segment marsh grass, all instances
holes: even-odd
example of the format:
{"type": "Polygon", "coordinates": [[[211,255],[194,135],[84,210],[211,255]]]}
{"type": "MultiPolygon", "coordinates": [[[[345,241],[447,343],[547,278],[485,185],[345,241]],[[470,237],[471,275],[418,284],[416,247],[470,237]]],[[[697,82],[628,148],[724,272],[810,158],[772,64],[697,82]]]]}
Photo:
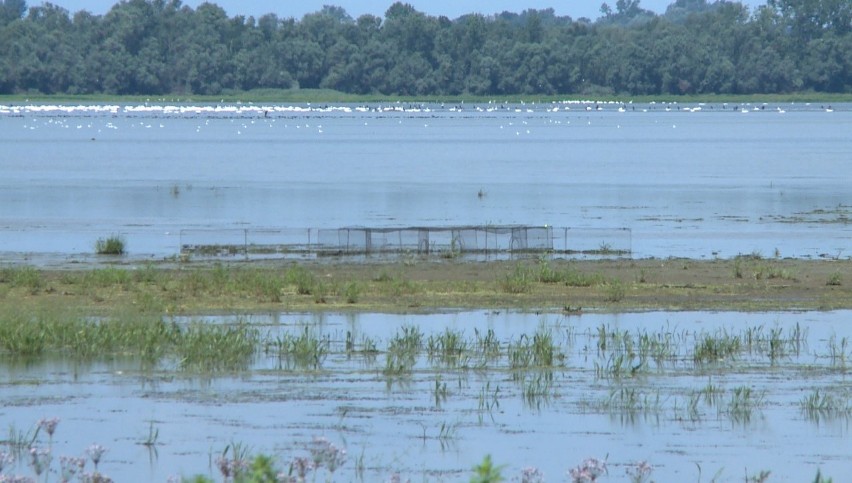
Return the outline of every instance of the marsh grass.
{"type": "Polygon", "coordinates": [[[423,334],[417,326],[406,325],[400,328],[388,343],[385,368],[383,372],[387,376],[402,375],[410,373],[416,362],[417,356],[423,346],[423,334]]]}
{"type": "Polygon", "coordinates": [[[494,423],[494,410],[500,408],[499,398],[500,390],[499,384],[492,389],[491,382],[486,380],[486,384],[480,389],[478,396],[477,415],[480,426],[483,423],[485,414],[487,414],[494,423]]]}
{"type": "Polygon", "coordinates": [[[510,342],[507,349],[510,369],[514,371],[535,368],[552,368],[559,364],[564,360],[564,356],[554,342],[552,332],[541,326],[531,338],[523,333],[516,342],[510,342]]]}
{"type": "Polygon", "coordinates": [[[523,266],[519,261],[515,266],[511,272],[505,275],[500,282],[500,286],[503,292],[511,294],[523,294],[531,292],[533,287],[533,283],[537,278],[534,269],[523,266]]]}
{"type": "Polygon", "coordinates": [[[649,414],[662,412],[664,406],[664,402],[659,391],[654,391],[651,393],[647,393],[632,387],[623,387],[610,390],[609,396],[600,402],[598,408],[601,410],[613,413],[633,414],[640,413],[649,414]]]}
{"type": "Polygon", "coordinates": [[[549,404],[554,394],[553,375],[552,371],[546,370],[544,371],[536,371],[531,374],[525,374],[521,382],[521,386],[523,402],[526,407],[538,410],[549,404]]]}
{"type": "Polygon", "coordinates": [[[765,393],[753,390],[751,387],[743,385],[732,389],[730,398],[726,406],[721,409],[722,413],[728,415],[733,421],[746,423],[750,421],[752,416],[755,411],[761,409],[765,404],[765,393]]]}
{"type": "Polygon", "coordinates": [[[842,394],[823,391],[816,389],[801,399],[800,403],[800,407],[802,411],[809,420],[818,422],[822,420],[828,420],[852,417],[852,406],[848,394],[842,394]]]}
{"type": "Polygon", "coordinates": [[[849,337],[843,337],[838,340],[837,335],[833,335],[829,338],[828,345],[828,356],[831,362],[831,366],[842,371],[847,370],[847,361],[852,355],[850,351],[849,337]]]}
{"type": "Polygon", "coordinates": [[[588,287],[607,284],[607,279],[600,274],[587,274],[570,267],[560,270],[552,268],[546,256],[539,256],[536,266],[526,266],[519,262],[515,266],[512,271],[501,280],[500,285],[505,293],[530,293],[533,283],[554,284],[561,284],[572,287],[588,287]]]}
{"type": "Polygon", "coordinates": [[[626,286],[619,280],[615,279],[608,282],[603,285],[604,293],[604,300],[608,302],[619,302],[623,300],[626,295],[626,286]]]}
{"type": "Polygon", "coordinates": [[[122,255],[126,252],[125,239],[119,235],[115,234],[108,237],[98,239],[95,244],[95,250],[98,255],[122,255]]]}
{"type": "Polygon", "coordinates": [[[701,364],[716,363],[734,359],[742,351],[742,341],[740,337],[734,334],[730,334],[726,331],[719,331],[714,334],[704,334],[696,341],[693,354],[693,359],[696,364],[701,364]]]}
{"type": "Polygon", "coordinates": [[[28,290],[30,294],[36,294],[44,287],[45,283],[41,272],[35,268],[30,266],[21,266],[19,267],[3,267],[0,271],[0,283],[7,284],[12,288],[24,288],[28,290]]]}
{"type": "Polygon", "coordinates": [[[330,351],[330,338],[326,335],[322,336],[317,334],[307,326],[297,335],[286,333],[267,342],[265,350],[267,354],[275,354],[280,361],[288,362],[288,366],[304,369],[319,369],[330,351]]]}
{"type": "Polygon", "coordinates": [[[348,304],[353,304],[357,303],[361,294],[362,288],[360,284],[356,282],[349,282],[346,286],[344,290],[345,297],[348,304]]]}
{"type": "Polygon", "coordinates": [[[393,275],[384,270],[372,280],[379,284],[379,291],[384,294],[399,297],[405,295],[413,295],[419,293],[421,288],[418,284],[406,278],[401,274],[393,275]]]}
{"type": "Polygon", "coordinates": [[[493,329],[489,328],[483,333],[476,328],[474,328],[474,335],[473,348],[480,358],[486,361],[499,357],[501,352],[501,345],[493,329]]]}
{"type": "Polygon", "coordinates": [[[437,360],[446,365],[455,366],[459,364],[463,358],[469,351],[469,343],[465,338],[463,332],[446,328],[443,332],[436,335],[430,335],[426,341],[426,350],[430,360],[437,360]]]}
{"type": "Polygon", "coordinates": [[[248,368],[257,349],[260,340],[258,331],[243,323],[233,326],[217,326],[194,322],[180,332],[180,337],[176,345],[176,354],[181,369],[196,372],[227,372],[242,371],[248,368]]]}
{"type": "Polygon", "coordinates": [[[119,357],[139,358],[143,362],[151,364],[161,362],[169,358],[174,359],[181,370],[208,372],[241,370],[248,367],[259,341],[258,332],[244,323],[233,327],[217,326],[195,322],[185,328],[157,317],[134,314],[116,315],[104,318],[83,317],[57,310],[35,313],[5,313],[0,316],[0,354],[6,358],[30,360],[50,355],[61,356],[83,361],[119,357]]]}
{"type": "Polygon", "coordinates": [[[433,397],[435,404],[435,408],[440,408],[442,403],[447,399],[449,393],[448,390],[447,383],[443,381],[442,376],[439,374],[437,374],[434,382],[433,393],[433,397]]]}
{"type": "Polygon", "coordinates": [[[842,275],[839,271],[832,273],[829,277],[829,278],[826,283],[827,286],[841,286],[842,284],[842,275]]]}

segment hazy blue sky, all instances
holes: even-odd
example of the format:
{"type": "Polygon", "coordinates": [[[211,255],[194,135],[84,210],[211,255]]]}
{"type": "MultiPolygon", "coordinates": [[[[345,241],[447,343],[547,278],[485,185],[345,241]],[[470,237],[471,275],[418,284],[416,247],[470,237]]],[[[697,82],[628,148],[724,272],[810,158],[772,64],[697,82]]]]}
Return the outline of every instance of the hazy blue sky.
{"type": "MultiPolygon", "coordinates": [[[[478,12],[486,15],[508,11],[519,13],[526,8],[554,8],[558,15],[568,15],[575,19],[582,17],[594,19],[599,16],[599,9],[604,0],[408,0],[417,10],[432,15],[444,15],[452,19],[467,13],[478,12]]],[[[290,17],[301,18],[304,14],[319,11],[324,4],[341,6],[354,18],[366,13],[382,16],[394,0],[214,0],[213,2],[225,9],[229,16],[241,15],[259,17],[266,13],[274,13],[283,18],[290,17]]],[[[52,3],[67,9],[73,13],[80,10],[87,10],[95,14],[105,14],[117,0],[53,0],[52,3]]],[[[641,0],[640,6],[661,14],[673,0],[641,0]]],[[[765,4],[765,0],[743,0],[742,3],[753,9],[757,6],[765,4]]],[[[203,0],[184,0],[183,4],[194,8],[201,4],[203,0]]],[[[41,5],[42,1],[28,1],[29,6],[41,5]]],[[[606,0],[614,8],[616,0],[606,0]]]]}

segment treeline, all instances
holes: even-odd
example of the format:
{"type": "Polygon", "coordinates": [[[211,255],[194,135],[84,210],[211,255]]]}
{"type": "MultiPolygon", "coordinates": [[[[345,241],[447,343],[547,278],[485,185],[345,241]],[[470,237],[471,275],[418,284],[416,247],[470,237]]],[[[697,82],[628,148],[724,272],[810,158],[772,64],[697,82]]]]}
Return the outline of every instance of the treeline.
{"type": "Polygon", "coordinates": [[[486,16],[473,14],[454,19],[429,16],[402,2],[393,3],[382,18],[367,14],[353,20],[342,8],[328,6],[299,20],[268,14],[259,18],[229,17],[220,6],[207,2],[194,9],[182,5],[180,0],[123,0],[104,15],[69,11],[49,3],[28,9],[25,0],[4,0],[0,6],[0,93],[129,94],[210,94],[266,88],[326,88],[354,94],[421,95],[597,94],[740,94],[801,92],[852,92],[852,0],[772,0],[752,12],[737,1],[677,0],[660,16],[641,8],[639,0],[618,0],[613,8],[604,3],[598,21],[556,16],[552,9],[486,16]]]}

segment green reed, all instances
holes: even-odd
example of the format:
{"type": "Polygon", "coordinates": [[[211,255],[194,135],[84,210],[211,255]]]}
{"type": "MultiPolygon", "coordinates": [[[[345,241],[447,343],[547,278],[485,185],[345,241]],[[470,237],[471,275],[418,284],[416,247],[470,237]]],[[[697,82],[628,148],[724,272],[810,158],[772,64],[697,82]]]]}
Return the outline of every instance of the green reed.
{"type": "Polygon", "coordinates": [[[95,244],[95,250],[98,255],[121,255],[125,253],[126,249],[126,243],[123,237],[114,234],[107,237],[98,239],[95,244]]]}
{"type": "Polygon", "coordinates": [[[180,368],[196,372],[226,372],[246,370],[251,362],[259,345],[260,340],[259,331],[243,323],[233,326],[220,326],[194,322],[180,332],[180,336],[175,348],[180,368]]]}
{"type": "Polygon", "coordinates": [[[277,355],[278,359],[299,368],[319,369],[330,350],[330,336],[320,336],[306,326],[298,335],[287,333],[266,342],[265,353],[277,355]]]}
{"type": "Polygon", "coordinates": [[[817,421],[824,419],[828,419],[847,418],[852,416],[852,404],[847,394],[834,393],[815,389],[814,391],[800,399],[800,407],[802,411],[810,420],[817,421]]]}
{"type": "Polygon", "coordinates": [[[740,422],[748,422],[755,411],[761,408],[765,405],[765,393],[754,391],[750,386],[737,386],[731,392],[731,396],[726,406],[721,408],[721,412],[729,416],[733,421],[740,422]]]}
{"type": "Polygon", "coordinates": [[[422,349],[423,345],[423,334],[418,327],[409,325],[401,327],[388,343],[388,347],[386,355],[386,363],[384,371],[384,375],[399,375],[409,373],[415,364],[417,356],[422,349]]]}
{"type": "Polygon", "coordinates": [[[430,360],[437,360],[444,364],[451,365],[457,365],[469,351],[469,343],[464,337],[462,332],[446,328],[442,333],[435,335],[430,335],[426,342],[426,348],[427,354],[430,360]]]}
{"type": "Polygon", "coordinates": [[[716,363],[735,358],[742,350],[743,345],[742,340],[739,336],[727,333],[727,331],[719,331],[714,334],[702,334],[695,343],[693,355],[693,359],[696,364],[716,363]]]}

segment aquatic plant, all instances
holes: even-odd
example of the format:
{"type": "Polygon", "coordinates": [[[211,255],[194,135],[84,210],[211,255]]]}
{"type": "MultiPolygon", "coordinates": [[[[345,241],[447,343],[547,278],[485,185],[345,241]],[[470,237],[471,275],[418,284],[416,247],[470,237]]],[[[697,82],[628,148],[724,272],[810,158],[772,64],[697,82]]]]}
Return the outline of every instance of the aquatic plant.
{"type": "Polygon", "coordinates": [[[97,467],[103,455],[107,450],[107,448],[95,443],[86,448],[86,453],[92,461],[96,471],[97,471],[97,467]]]}
{"type": "Polygon", "coordinates": [[[149,421],[149,429],[147,437],[141,442],[142,445],[151,448],[155,447],[158,443],[159,429],[154,427],[154,421],[149,421]]]}
{"type": "Polygon", "coordinates": [[[813,392],[803,397],[800,402],[800,407],[802,411],[810,420],[817,421],[824,419],[831,419],[841,417],[848,417],[852,416],[852,406],[847,395],[834,394],[816,389],[813,392]]]}
{"type": "Polygon", "coordinates": [[[43,473],[49,469],[52,459],[51,449],[47,448],[32,447],[29,451],[29,458],[28,463],[38,478],[43,473]]]}
{"type": "Polygon", "coordinates": [[[65,482],[69,482],[73,480],[76,475],[82,475],[87,460],[85,458],[77,457],[69,457],[64,455],[60,457],[60,481],[65,482]]]}
{"type": "Polygon", "coordinates": [[[281,360],[291,363],[298,368],[307,368],[318,369],[322,364],[330,349],[330,340],[328,336],[319,336],[306,325],[299,335],[286,333],[266,343],[266,354],[273,353],[281,360]]]}
{"type": "Polygon", "coordinates": [[[820,470],[818,469],[817,473],[814,480],[814,483],[833,483],[833,481],[831,478],[827,478],[823,477],[820,470]]]}
{"type": "Polygon", "coordinates": [[[487,412],[492,421],[494,421],[494,417],[493,412],[495,408],[500,409],[499,396],[500,388],[498,384],[492,391],[491,386],[491,382],[487,381],[485,385],[479,390],[477,412],[480,425],[483,421],[483,415],[487,412]]]}
{"type": "Polygon", "coordinates": [[[762,470],[759,474],[746,478],[746,483],[765,483],[769,478],[772,472],[767,470],[762,470]]]}
{"type": "Polygon", "coordinates": [[[95,244],[95,250],[98,255],[123,255],[125,252],[125,239],[119,235],[112,235],[106,238],[99,238],[95,244]]]}
{"type": "Polygon", "coordinates": [[[246,446],[239,442],[235,442],[227,445],[219,456],[214,461],[217,468],[224,479],[233,478],[235,479],[249,468],[249,452],[246,446]]]}
{"type": "Polygon", "coordinates": [[[37,423],[38,427],[46,432],[51,440],[56,429],[60,421],[60,419],[56,417],[52,418],[44,418],[40,419],[37,423]]]}
{"type": "Polygon", "coordinates": [[[732,419],[737,422],[748,422],[756,409],[761,408],[764,404],[764,394],[753,391],[749,386],[738,386],[733,389],[731,393],[731,397],[727,405],[722,411],[732,419]]]}
{"type": "Polygon", "coordinates": [[[537,372],[533,377],[524,377],[522,380],[522,395],[525,406],[533,409],[540,410],[542,406],[548,404],[553,394],[553,375],[551,371],[537,372]]]}
{"type": "Polygon", "coordinates": [[[544,483],[545,479],[544,474],[539,468],[533,467],[528,466],[523,468],[519,477],[521,483],[544,483]]]}
{"type": "Polygon", "coordinates": [[[517,342],[510,342],[508,346],[510,369],[516,370],[529,368],[533,367],[538,368],[552,368],[563,360],[564,356],[554,342],[552,332],[544,327],[540,327],[531,339],[525,334],[522,334],[517,342]]]}
{"type": "Polygon", "coordinates": [[[494,330],[490,328],[483,334],[476,328],[474,328],[474,340],[473,345],[474,349],[479,356],[485,359],[491,359],[499,356],[501,351],[500,342],[497,338],[494,330]]]}
{"type": "Polygon", "coordinates": [[[462,332],[446,328],[442,333],[435,335],[430,335],[425,344],[427,353],[431,361],[437,359],[444,364],[453,365],[457,365],[468,350],[468,342],[466,341],[462,332]]]}
{"type": "Polygon", "coordinates": [[[650,476],[653,471],[653,467],[644,460],[635,463],[624,470],[632,483],[646,483],[650,478],[650,476]]]}
{"type": "Polygon", "coordinates": [[[218,326],[194,322],[180,332],[179,339],[175,347],[180,367],[185,370],[207,372],[245,370],[257,350],[260,338],[257,330],[243,323],[233,326],[218,326]]]}
{"type": "Polygon", "coordinates": [[[433,397],[435,402],[435,406],[439,408],[442,402],[446,400],[448,395],[448,391],[446,382],[443,382],[440,374],[438,374],[435,379],[433,391],[433,397]]]}
{"type": "Polygon", "coordinates": [[[8,466],[12,465],[14,463],[15,459],[13,454],[0,451],[0,474],[2,474],[3,469],[8,466]]]}
{"type": "Polygon", "coordinates": [[[338,447],[332,443],[327,438],[321,437],[315,437],[308,446],[314,469],[324,467],[333,475],[335,471],[345,463],[347,454],[346,450],[338,447]]]}
{"type": "Polygon", "coordinates": [[[576,467],[569,470],[568,474],[571,478],[572,483],[586,483],[595,482],[601,476],[607,473],[607,468],[606,461],[593,458],[588,458],[576,467]]]}
{"type": "Polygon", "coordinates": [[[703,334],[695,344],[693,355],[693,359],[696,364],[715,363],[734,357],[740,352],[742,345],[742,340],[737,336],[730,334],[724,331],[719,331],[715,335],[707,334],[703,334]]]}
{"type": "Polygon", "coordinates": [[[498,483],[504,481],[502,474],[503,466],[495,466],[490,455],[491,454],[485,456],[480,463],[473,467],[473,474],[470,480],[470,483],[498,483]]]}
{"type": "Polygon", "coordinates": [[[311,458],[299,456],[294,458],[291,463],[289,474],[291,475],[295,474],[298,479],[297,481],[304,482],[308,473],[314,469],[314,464],[311,458]]]}
{"type": "Polygon", "coordinates": [[[849,337],[843,337],[838,341],[836,334],[832,334],[829,339],[828,346],[829,344],[829,356],[832,366],[841,370],[846,370],[846,362],[852,353],[849,349],[849,337]]]}

